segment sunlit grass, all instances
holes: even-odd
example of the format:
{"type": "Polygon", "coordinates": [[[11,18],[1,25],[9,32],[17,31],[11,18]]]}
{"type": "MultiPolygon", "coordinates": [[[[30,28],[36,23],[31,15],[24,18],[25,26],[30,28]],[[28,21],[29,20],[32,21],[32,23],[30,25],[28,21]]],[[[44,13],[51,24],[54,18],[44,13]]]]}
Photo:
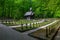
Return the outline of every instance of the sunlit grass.
{"type": "Polygon", "coordinates": [[[43,19],[35,20],[31,20],[22,19],[18,20],[17,21],[15,20],[9,21],[7,20],[8,21],[3,21],[2,23],[8,26],[12,26],[16,25],[25,24],[37,22],[41,21],[43,19]]]}
{"type": "Polygon", "coordinates": [[[41,23],[36,24],[32,24],[29,26],[17,27],[13,29],[15,29],[19,31],[23,31],[21,32],[26,31],[33,29],[43,26],[52,22],[51,19],[50,21],[46,21],[41,23]]]}

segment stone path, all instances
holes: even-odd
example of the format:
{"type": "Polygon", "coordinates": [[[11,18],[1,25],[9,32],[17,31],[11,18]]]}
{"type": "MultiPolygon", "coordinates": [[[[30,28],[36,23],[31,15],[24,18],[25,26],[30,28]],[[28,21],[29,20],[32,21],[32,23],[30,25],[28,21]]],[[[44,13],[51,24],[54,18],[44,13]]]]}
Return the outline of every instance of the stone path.
{"type": "Polygon", "coordinates": [[[33,30],[27,31],[22,33],[24,34],[28,34],[41,29],[49,26],[53,24],[59,20],[56,20],[51,23],[46,25],[33,30]]]}
{"type": "Polygon", "coordinates": [[[21,33],[14,30],[10,28],[9,28],[6,26],[2,24],[0,24],[0,40],[38,40],[38,39],[30,37],[30,36],[22,34],[21,33]]]}
{"type": "MultiPolygon", "coordinates": [[[[16,25],[18,26],[9,26],[9,28],[21,27],[21,25],[16,25]]],[[[43,20],[38,22],[34,22],[34,24],[39,23],[40,23],[44,22],[44,18],[43,20]]],[[[27,26],[30,26],[30,23],[28,23],[27,26]]],[[[23,24],[23,26],[26,26],[26,24],[23,24]]],[[[31,24],[33,24],[32,22],[31,24]]]]}

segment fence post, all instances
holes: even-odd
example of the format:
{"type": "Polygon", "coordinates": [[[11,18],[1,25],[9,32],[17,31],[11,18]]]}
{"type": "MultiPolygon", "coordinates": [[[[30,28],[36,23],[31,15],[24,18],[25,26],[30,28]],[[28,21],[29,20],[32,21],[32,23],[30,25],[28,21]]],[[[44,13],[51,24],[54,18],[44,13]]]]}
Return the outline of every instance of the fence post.
{"type": "Polygon", "coordinates": [[[8,21],[9,23],[10,25],[10,21],[8,21]]]}
{"type": "Polygon", "coordinates": [[[49,36],[51,32],[50,26],[49,29],[49,36]]]}
{"type": "Polygon", "coordinates": [[[30,24],[30,29],[31,27],[31,22],[30,24]]]}
{"type": "Polygon", "coordinates": [[[40,23],[39,26],[40,28],[40,23]]]}
{"type": "Polygon", "coordinates": [[[26,30],[28,27],[27,26],[27,22],[26,25],[26,30]]]}
{"type": "Polygon", "coordinates": [[[23,24],[21,24],[21,30],[23,30],[23,24]]]}
{"type": "Polygon", "coordinates": [[[46,37],[48,37],[48,30],[46,26],[46,37]]]}
{"type": "Polygon", "coordinates": [[[33,29],[34,27],[34,22],[33,24],[33,29]]]}
{"type": "Polygon", "coordinates": [[[36,26],[37,28],[37,24],[36,22],[36,26]]]}
{"type": "Polygon", "coordinates": [[[8,21],[5,22],[8,24],[8,21]]]}

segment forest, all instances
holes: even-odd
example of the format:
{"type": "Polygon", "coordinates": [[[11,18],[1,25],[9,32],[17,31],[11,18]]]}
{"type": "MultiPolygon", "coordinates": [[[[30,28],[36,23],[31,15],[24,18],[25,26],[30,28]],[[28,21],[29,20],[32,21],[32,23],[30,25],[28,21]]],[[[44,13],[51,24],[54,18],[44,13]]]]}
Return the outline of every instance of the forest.
{"type": "Polygon", "coordinates": [[[29,11],[29,8],[32,7],[32,11],[33,11],[35,15],[34,14],[34,18],[60,18],[60,0],[0,0],[0,18],[8,18],[17,19],[24,18],[24,14],[28,11],[29,11]]]}

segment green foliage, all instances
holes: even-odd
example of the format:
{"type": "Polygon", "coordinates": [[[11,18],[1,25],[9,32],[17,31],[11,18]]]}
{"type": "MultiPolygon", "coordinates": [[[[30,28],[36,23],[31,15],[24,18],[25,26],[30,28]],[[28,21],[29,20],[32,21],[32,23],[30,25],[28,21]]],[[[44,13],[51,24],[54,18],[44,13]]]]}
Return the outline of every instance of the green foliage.
{"type": "Polygon", "coordinates": [[[55,17],[56,17],[60,18],[60,10],[56,11],[54,18],[55,17]]]}
{"type": "Polygon", "coordinates": [[[23,18],[25,13],[30,10],[28,9],[31,7],[33,8],[32,12],[33,11],[35,15],[34,17],[41,18],[47,18],[58,17],[56,18],[60,17],[60,11],[59,13],[60,9],[59,11],[60,5],[60,0],[0,0],[0,18],[9,18],[18,19],[23,18]]]}

